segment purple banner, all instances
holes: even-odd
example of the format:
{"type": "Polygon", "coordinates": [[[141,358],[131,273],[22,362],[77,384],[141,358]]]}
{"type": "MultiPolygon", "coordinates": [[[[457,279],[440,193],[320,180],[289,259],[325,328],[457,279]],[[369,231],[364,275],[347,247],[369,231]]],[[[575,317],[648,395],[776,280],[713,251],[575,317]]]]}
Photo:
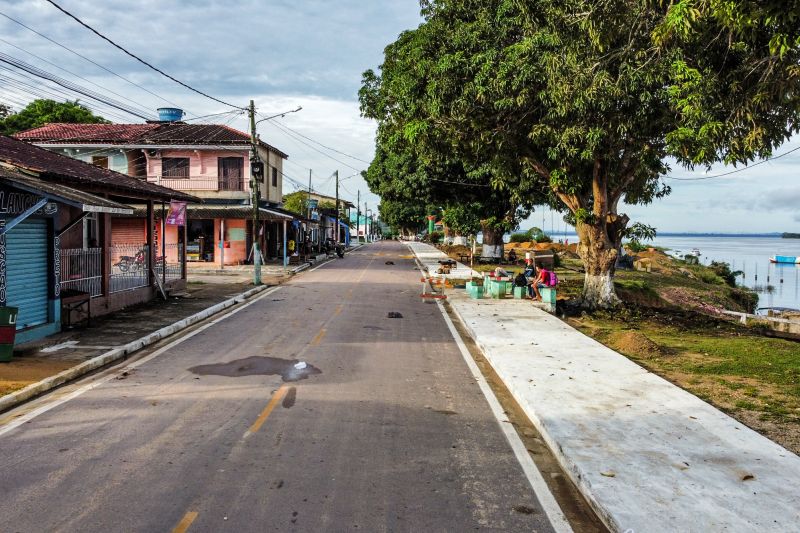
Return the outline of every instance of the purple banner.
{"type": "Polygon", "coordinates": [[[186,226],[186,216],[187,202],[177,201],[171,201],[170,204],[169,212],[166,218],[166,225],[182,226],[186,226]]]}

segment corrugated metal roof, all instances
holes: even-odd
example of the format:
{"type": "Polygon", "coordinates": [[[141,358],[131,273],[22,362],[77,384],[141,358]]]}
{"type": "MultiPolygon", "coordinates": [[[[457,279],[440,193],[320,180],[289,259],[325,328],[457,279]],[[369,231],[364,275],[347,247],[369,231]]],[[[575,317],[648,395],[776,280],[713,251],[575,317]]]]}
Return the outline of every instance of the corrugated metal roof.
{"type": "Polygon", "coordinates": [[[0,160],[20,168],[29,170],[38,174],[40,178],[47,181],[66,184],[75,188],[86,189],[92,192],[106,192],[120,196],[142,199],[200,201],[196,197],[117,172],[92,165],[33,145],[10,137],[0,135],[0,160]]]}
{"type": "Polygon", "coordinates": [[[20,172],[0,167],[0,183],[4,183],[19,189],[56,201],[79,208],[86,212],[97,212],[121,214],[133,214],[133,208],[116,202],[62,185],[53,184],[36,177],[27,175],[20,172]]]}

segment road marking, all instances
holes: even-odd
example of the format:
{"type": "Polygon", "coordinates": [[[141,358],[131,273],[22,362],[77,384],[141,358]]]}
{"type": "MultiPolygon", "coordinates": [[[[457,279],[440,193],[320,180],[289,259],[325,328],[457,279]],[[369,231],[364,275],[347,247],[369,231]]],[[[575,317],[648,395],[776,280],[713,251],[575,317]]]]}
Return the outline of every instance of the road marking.
{"type": "Polygon", "coordinates": [[[274,394],[270,401],[253,424],[244,435],[244,439],[250,435],[258,431],[274,409],[282,400],[288,391],[289,385],[283,384],[274,394]]]}
{"type": "Polygon", "coordinates": [[[280,290],[282,286],[278,286],[265,291],[251,301],[219,317],[189,333],[173,341],[152,353],[128,365],[122,365],[103,377],[85,385],[57,400],[43,405],[17,418],[0,428],[0,437],[54,408],[63,404],[115,378],[121,372],[136,368],[159,356],[178,345],[234,315],[244,310],[250,306],[280,290]]]}
{"type": "Polygon", "coordinates": [[[191,511],[186,513],[180,522],[176,526],[172,531],[172,533],[185,533],[197,517],[199,512],[191,511]]]}
{"type": "Polygon", "coordinates": [[[343,305],[339,305],[334,312],[334,315],[332,316],[337,316],[341,313],[343,309],[343,305]]]}
{"type": "MultiPolygon", "coordinates": [[[[530,456],[524,444],[506,416],[502,407],[447,313],[442,300],[436,300],[437,305],[448,328],[464,360],[486,399],[489,406],[518,461],[551,525],[556,533],[572,533],[572,529],[564,514],[537,467],[530,456]]],[[[424,275],[424,269],[419,260],[415,259],[418,268],[424,275]]]]}
{"type": "Polygon", "coordinates": [[[323,327],[314,338],[311,343],[312,346],[316,346],[319,345],[326,334],[327,330],[323,327]]]}

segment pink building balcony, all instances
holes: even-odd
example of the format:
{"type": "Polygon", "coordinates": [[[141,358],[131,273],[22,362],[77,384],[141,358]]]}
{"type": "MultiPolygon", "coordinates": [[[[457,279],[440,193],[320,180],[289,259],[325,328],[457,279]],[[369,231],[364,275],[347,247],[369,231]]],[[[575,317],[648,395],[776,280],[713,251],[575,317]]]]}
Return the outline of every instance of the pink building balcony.
{"type": "Polygon", "coordinates": [[[146,180],[174,190],[200,192],[206,191],[213,192],[249,192],[249,186],[248,179],[243,177],[211,177],[207,176],[185,177],[148,176],[146,180]]]}

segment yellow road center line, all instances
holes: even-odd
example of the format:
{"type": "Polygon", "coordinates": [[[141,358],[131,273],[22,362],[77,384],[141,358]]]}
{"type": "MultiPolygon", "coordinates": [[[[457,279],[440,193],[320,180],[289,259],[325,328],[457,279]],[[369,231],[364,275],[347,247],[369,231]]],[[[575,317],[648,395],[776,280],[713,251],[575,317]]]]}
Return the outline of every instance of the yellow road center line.
{"type": "Polygon", "coordinates": [[[324,328],[319,331],[319,332],[314,338],[311,343],[312,347],[313,346],[319,345],[326,334],[326,329],[324,328]]]}
{"type": "Polygon", "coordinates": [[[342,305],[338,305],[334,313],[334,316],[338,316],[342,311],[343,310],[343,306],[342,305]]]}
{"type": "Polygon", "coordinates": [[[199,512],[191,511],[186,513],[180,522],[176,526],[172,531],[172,533],[185,533],[197,517],[199,512]]]}
{"type": "Polygon", "coordinates": [[[275,393],[267,405],[256,420],[245,434],[245,437],[258,431],[264,423],[279,402],[280,403],[287,392],[289,387],[284,383],[275,393]]]}

